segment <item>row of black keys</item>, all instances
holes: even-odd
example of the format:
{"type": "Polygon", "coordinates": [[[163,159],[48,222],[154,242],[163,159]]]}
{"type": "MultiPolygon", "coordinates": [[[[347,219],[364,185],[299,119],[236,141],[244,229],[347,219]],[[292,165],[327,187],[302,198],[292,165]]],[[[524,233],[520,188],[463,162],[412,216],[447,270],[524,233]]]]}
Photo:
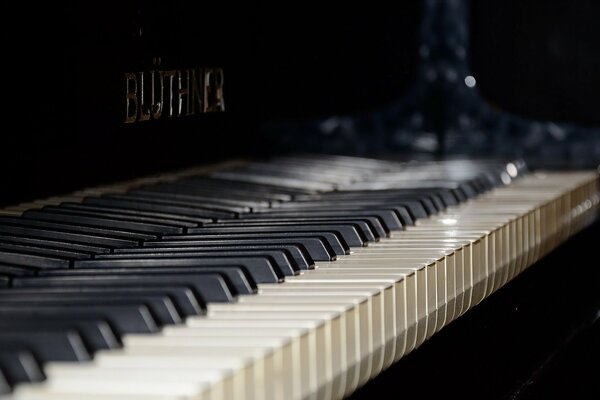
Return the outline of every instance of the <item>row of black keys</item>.
{"type": "Polygon", "coordinates": [[[150,186],[125,193],[85,198],[82,204],[67,203],[26,212],[19,218],[0,218],[0,284],[7,288],[0,291],[0,373],[7,382],[2,390],[8,391],[10,385],[44,379],[40,364],[50,361],[81,361],[89,359],[96,350],[118,348],[124,333],[152,333],[164,325],[180,323],[187,316],[204,314],[207,303],[233,301],[238,294],[254,294],[257,283],[276,283],[289,276],[314,267],[316,261],[328,261],[347,253],[350,248],[375,241],[391,232],[491,188],[496,184],[488,171],[479,177],[442,188],[415,188],[374,191],[345,191],[318,193],[308,190],[257,183],[209,178],[190,178],[172,183],[150,186]]]}

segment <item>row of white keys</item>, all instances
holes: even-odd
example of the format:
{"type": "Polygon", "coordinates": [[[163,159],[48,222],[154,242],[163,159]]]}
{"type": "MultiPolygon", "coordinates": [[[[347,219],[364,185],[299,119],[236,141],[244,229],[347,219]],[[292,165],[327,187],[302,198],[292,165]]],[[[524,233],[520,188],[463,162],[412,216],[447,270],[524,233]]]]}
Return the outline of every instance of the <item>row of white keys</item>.
{"type": "Polygon", "coordinates": [[[593,180],[592,176],[560,176],[553,180],[550,174],[543,185],[532,178],[513,187],[498,189],[399,232],[330,263],[320,263],[318,269],[286,280],[282,285],[260,285],[260,294],[241,298],[237,304],[210,304],[208,316],[189,318],[184,325],[165,328],[159,335],[127,335],[123,351],[102,352],[87,366],[54,364],[47,366],[48,382],[42,385],[17,388],[15,399],[153,399],[321,399],[342,398],[418,346],[426,339],[503,285],[544,254],[562,238],[563,230],[576,231],[589,218],[585,212],[595,212],[598,202],[576,214],[571,211],[593,194],[593,186],[575,195],[569,191],[593,180]]]}

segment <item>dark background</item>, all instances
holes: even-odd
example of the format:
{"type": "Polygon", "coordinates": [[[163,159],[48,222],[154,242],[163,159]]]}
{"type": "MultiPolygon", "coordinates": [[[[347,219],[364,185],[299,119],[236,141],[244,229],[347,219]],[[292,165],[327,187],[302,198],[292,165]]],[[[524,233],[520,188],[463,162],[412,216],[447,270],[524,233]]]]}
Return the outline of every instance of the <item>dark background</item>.
{"type": "MultiPolygon", "coordinates": [[[[53,2],[34,6],[25,2],[2,2],[3,48],[2,76],[4,100],[10,105],[3,110],[2,149],[0,160],[1,205],[9,205],[104,183],[235,157],[276,154],[278,149],[257,134],[265,123],[285,120],[289,126],[311,118],[374,112],[407,95],[423,76],[418,74],[424,3],[420,1],[401,1],[393,7],[377,1],[354,6],[341,2],[255,0],[241,3],[230,1],[131,1],[53,2]],[[165,70],[218,65],[225,69],[225,113],[124,125],[124,73],[152,69],[152,57],[161,57],[165,70]]],[[[591,0],[555,1],[474,1],[471,7],[471,62],[481,93],[495,108],[533,117],[599,125],[598,99],[600,88],[598,69],[600,53],[598,26],[599,3],[591,0]]],[[[368,131],[351,140],[368,142],[383,140],[368,131]]],[[[308,150],[320,151],[322,139],[311,140],[308,150]]],[[[395,126],[385,126],[382,135],[391,134],[395,126]]]]}
{"type": "Polygon", "coordinates": [[[600,2],[593,0],[562,1],[558,0],[512,0],[508,1],[472,1],[472,68],[480,89],[486,99],[495,106],[519,114],[545,120],[576,122],[593,126],[600,126],[600,26],[598,22],[600,15],[600,2]]]}

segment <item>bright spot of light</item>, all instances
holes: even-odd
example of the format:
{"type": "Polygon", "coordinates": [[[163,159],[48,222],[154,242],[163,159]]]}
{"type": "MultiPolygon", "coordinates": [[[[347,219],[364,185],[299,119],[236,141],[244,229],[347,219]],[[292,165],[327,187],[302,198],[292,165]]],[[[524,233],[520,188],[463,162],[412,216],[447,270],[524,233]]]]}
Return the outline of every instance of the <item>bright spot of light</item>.
{"type": "Polygon", "coordinates": [[[472,88],[476,86],[476,80],[473,76],[469,75],[464,78],[464,81],[467,87],[472,88]]]}
{"type": "Polygon", "coordinates": [[[514,178],[517,176],[518,172],[517,168],[514,163],[508,163],[506,166],[506,170],[510,176],[510,177],[514,178]]]}
{"type": "Polygon", "coordinates": [[[445,225],[454,225],[458,222],[457,219],[451,218],[443,218],[445,219],[441,219],[440,222],[445,225]]]}

